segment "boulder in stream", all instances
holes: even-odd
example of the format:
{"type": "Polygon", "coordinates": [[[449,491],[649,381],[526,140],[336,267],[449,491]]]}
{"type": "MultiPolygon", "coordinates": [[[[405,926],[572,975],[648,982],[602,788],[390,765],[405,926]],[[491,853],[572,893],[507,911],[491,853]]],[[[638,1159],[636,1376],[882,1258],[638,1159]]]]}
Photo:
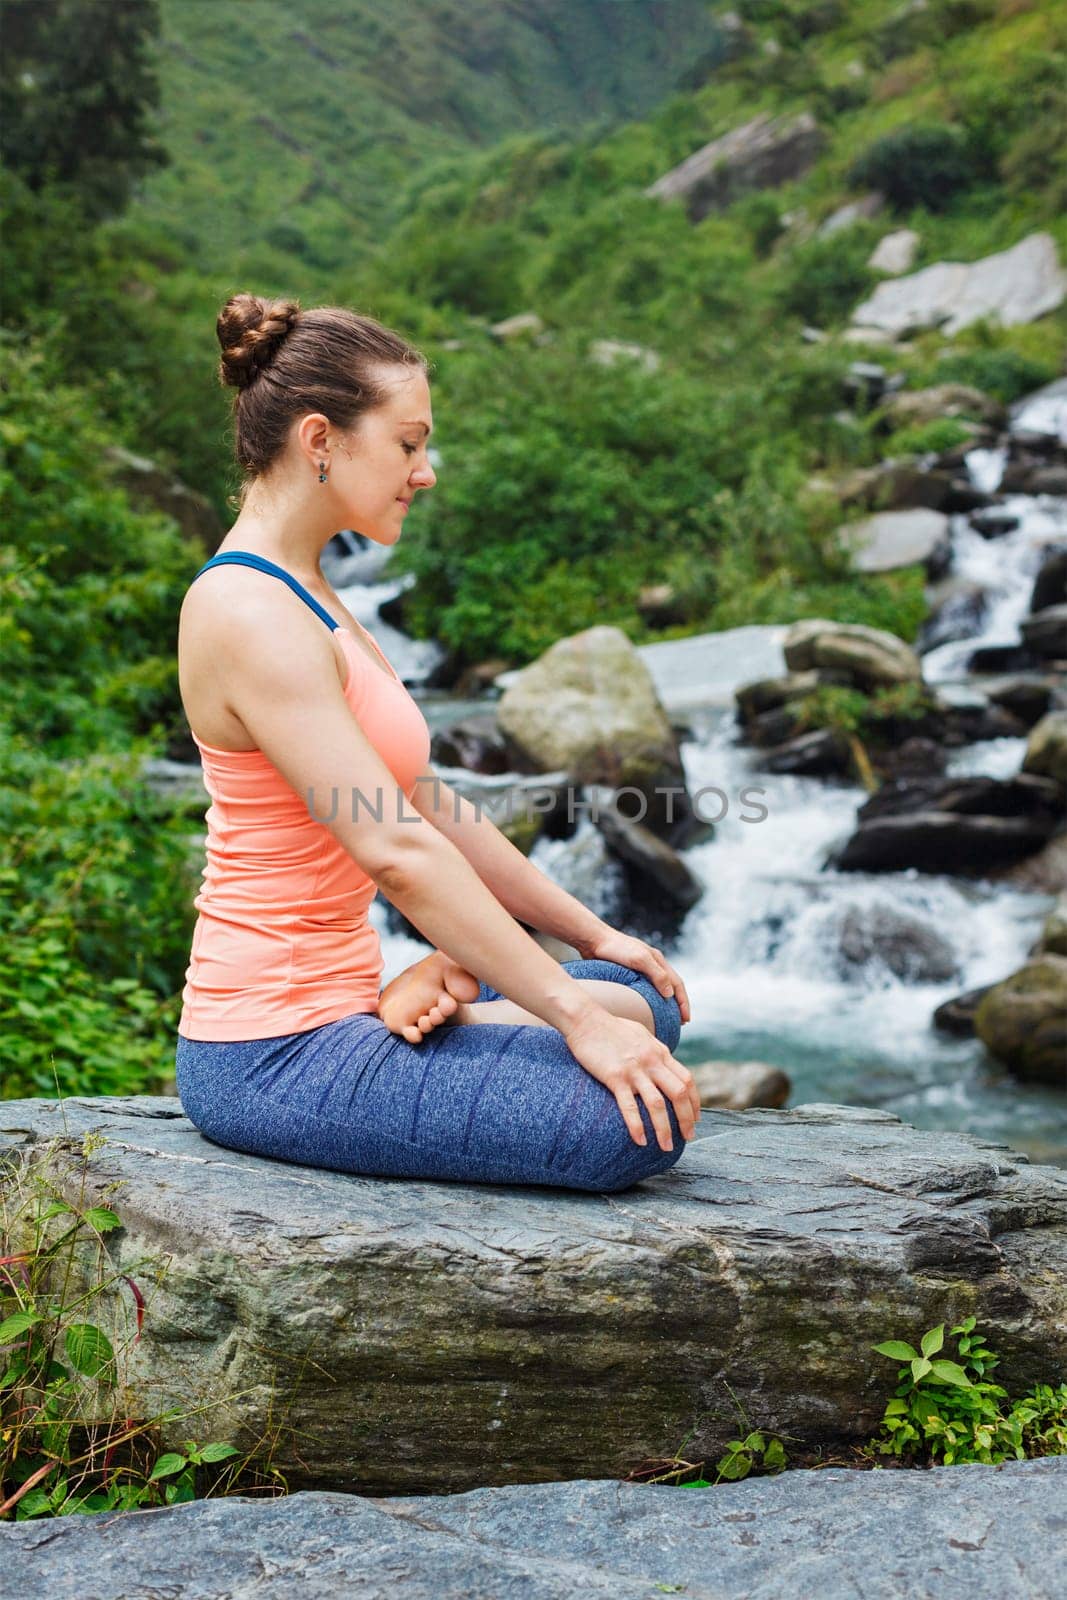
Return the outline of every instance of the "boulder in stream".
{"type": "Polygon", "coordinates": [[[664,901],[681,912],[690,909],[704,895],[704,886],[678,853],[639,821],[629,817],[611,804],[611,792],[594,787],[590,794],[600,802],[591,817],[606,839],[614,855],[628,866],[632,889],[642,890],[657,903],[664,901]]]}
{"type": "Polygon", "coordinates": [[[1067,957],[1067,894],[1062,894],[1053,908],[1046,917],[1036,949],[1035,954],[1054,954],[1067,957]]]}
{"type": "Polygon", "coordinates": [[[890,903],[877,902],[869,904],[848,906],[834,914],[838,977],[845,979],[867,979],[872,961],[880,963],[902,982],[916,984],[938,984],[960,977],[959,964],[951,942],[927,921],[890,903]]]}
{"type": "Polygon", "coordinates": [[[1020,624],[1020,631],[1025,647],[1031,652],[1044,659],[1067,661],[1067,603],[1049,606],[1024,618],[1020,624]]]}
{"type": "Polygon", "coordinates": [[[859,572],[883,572],[918,563],[936,563],[941,570],[945,566],[940,550],[947,538],[949,521],[943,512],[920,506],[909,510],[883,511],[856,522],[845,525],[837,532],[841,545],[850,552],[852,569],[859,572]]]}
{"type": "Polygon", "coordinates": [[[692,822],[692,809],[677,740],[646,665],[621,629],[601,624],[560,640],[514,676],[496,706],[497,721],[507,736],[538,770],[567,770],[575,782],[637,789],[646,801],[645,825],[670,843],[685,836],[692,822]]]}
{"type": "Polygon", "coordinates": [[[1067,789],[1067,711],[1055,710],[1046,714],[1031,730],[1022,764],[1023,773],[1046,776],[1067,789]]]}
{"type": "Polygon", "coordinates": [[[919,508],[942,509],[949,496],[951,476],[947,471],[920,467],[916,459],[889,458],[871,467],[856,469],[832,486],[842,507],[876,511],[919,508]]]}
{"type": "Polygon", "coordinates": [[[922,624],[916,645],[917,652],[922,655],[946,643],[972,637],[980,633],[988,608],[988,593],[979,583],[956,578],[947,580],[927,596],[932,609],[922,624]]]}
{"type": "Polygon", "coordinates": [[[974,1018],[977,1007],[991,986],[984,985],[949,998],[936,1008],[932,1017],[933,1026],[943,1032],[960,1037],[974,1037],[974,1018]]]}
{"type": "Polygon", "coordinates": [[[978,388],[966,384],[948,383],[917,390],[902,390],[894,395],[884,404],[875,420],[876,428],[882,431],[922,426],[944,418],[957,418],[975,419],[982,423],[1002,428],[1008,415],[1002,403],[978,388]]]}
{"type": "Polygon", "coordinates": [[[975,1011],[975,1032],[987,1049],[1019,1077],[1067,1090],[1067,957],[1048,952],[1033,959],[1002,982],[991,986],[975,1011]]]}
{"type": "Polygon", "coordinates": [[[1050,607],[1067,604],[1067,546],[1054,546],[1046,555],[1036,577],[1030,600],[1029,609],[1032,614],[1050,607]]]}
{"type": "Polygon", "coordinates": [[[860,688],[871,689],[886,685],[922,681],[921,663],[915,651],[895,635],[866,625],[842,623],[825,619],[807,618],[793,623],[782,642],[786,665],[794,672],[820,668],[830,668],[842,671],[860,688]]]}
{"type": "Polygon", "coordinates": [[[781,1069],[761,1061],[742,1061],[711,1060],[691,1066],[702,1108],[742,1110],[758,1107],[782,1108],[786,1105],[791,1089],[790,1078],[781,1069]]]}
{"type": "MultiPolygon", "coordinates": [[[[283,1422],[275,1461],[293,1488],[381,1494],[450,1492],[499,1483],[624,1475],[649,1456],[678,1448],[713,1459],[737,1433],[735,1397],[754,1425],[795,1437],[801,1450],[865,1441],[877,1427],[896,1375],[871,1345],[974,1314],[1002,1361],[996,1377],[1013,1393],[1059,1379],[1067,1366],[1067,1175],[972,1136],[913,1129],[883,1111],[835,1106],[705,1112],[695,1136],[672,1169],[620,1193],[361,1176],[245,1154],[205,1139],[171,1096],[0,1101],[0,1151],[33,1168],[49,1160],[53,1184],[82,1207],[106,1202],[122,1221],[107,1237],[107,1271],[120,1291],[93,1304],[124,1350],[131,1415],[200,1403],[196,1436],[243,1445],[283,1422]],[[131,1343],[127,1273],[141,1286],[147,1306],[139,1340],[131,1343]],[[93,1129],[104,1141],[85,1160],[81,1141],[93,1129]]],[[[191,1431],[188,1415],[164,1425],[163,1448],[178,1447],[191,1431]]]]}
{"type": "Polygon", "coordinates": [[[830,863],[840,871],[882,872],[912,868],[927,873],[984,874],[992,867],[1004,866],[1039,851],[1050,841],[1062,822],[1062,790],[1049,778],[1023,774],[1007,780],[984,776],[933,778],[927,781],[888,782],[858,809],[858,828],[830,863]]]}

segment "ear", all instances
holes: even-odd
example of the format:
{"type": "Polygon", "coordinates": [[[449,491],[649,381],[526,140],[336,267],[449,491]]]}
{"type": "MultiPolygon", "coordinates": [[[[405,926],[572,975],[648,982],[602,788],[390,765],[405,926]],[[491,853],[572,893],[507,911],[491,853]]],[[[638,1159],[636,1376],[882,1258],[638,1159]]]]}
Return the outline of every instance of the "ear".
{"type": "Polygon", "coordinates": [[[296,434],[297,440],[302,451],[316,465],[328,443],[330,424],[328,419],[323,413],[308,413],[303,416],[297,425],[296,434]]]}

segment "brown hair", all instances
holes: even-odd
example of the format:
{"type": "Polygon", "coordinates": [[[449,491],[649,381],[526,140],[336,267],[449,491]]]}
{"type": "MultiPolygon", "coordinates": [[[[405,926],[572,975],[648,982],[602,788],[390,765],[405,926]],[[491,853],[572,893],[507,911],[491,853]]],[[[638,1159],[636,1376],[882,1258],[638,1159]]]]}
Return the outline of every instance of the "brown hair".
{"type": "Polygon", "coordinates": [[[233,406],[235,459],[246,475],[241,498],[251,479],[267,470],[283,451],[293,419],[312,410],[323,413],[338,429],[346,429],[385,400],[384,368],[400,366],[429,373],[426,357],[394,332],[373,319],[334,305],[301,310],[298,300],[265,298],[242,292],[228,298],[217,319],[216,330],[222,352],[218,370],[219,382],[237,389],[233,406]]]}

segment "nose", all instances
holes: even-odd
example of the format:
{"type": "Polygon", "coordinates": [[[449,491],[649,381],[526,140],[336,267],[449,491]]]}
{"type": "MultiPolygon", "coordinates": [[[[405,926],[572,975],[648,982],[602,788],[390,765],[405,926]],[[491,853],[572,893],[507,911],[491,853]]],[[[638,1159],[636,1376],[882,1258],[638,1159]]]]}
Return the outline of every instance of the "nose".
{"type": "Polygon", "coordinates": [[[436,476],[432,466],[427,460],[425,464],[412,472],[410,481],[426,488],[432,487],[436,482],[436,476]]]}

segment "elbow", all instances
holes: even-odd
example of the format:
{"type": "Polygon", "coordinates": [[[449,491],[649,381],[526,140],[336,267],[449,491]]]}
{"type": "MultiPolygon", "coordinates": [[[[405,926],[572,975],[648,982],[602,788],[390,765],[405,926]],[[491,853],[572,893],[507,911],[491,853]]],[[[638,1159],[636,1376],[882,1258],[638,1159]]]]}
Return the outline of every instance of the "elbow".
{"type": "Polygon", "coordinates": [[[423,839],[410,839],[393,845],[380,861],[365,868],[386,897],[392,901],[406,900],[429,882],[431,850],[423,839]]]}

